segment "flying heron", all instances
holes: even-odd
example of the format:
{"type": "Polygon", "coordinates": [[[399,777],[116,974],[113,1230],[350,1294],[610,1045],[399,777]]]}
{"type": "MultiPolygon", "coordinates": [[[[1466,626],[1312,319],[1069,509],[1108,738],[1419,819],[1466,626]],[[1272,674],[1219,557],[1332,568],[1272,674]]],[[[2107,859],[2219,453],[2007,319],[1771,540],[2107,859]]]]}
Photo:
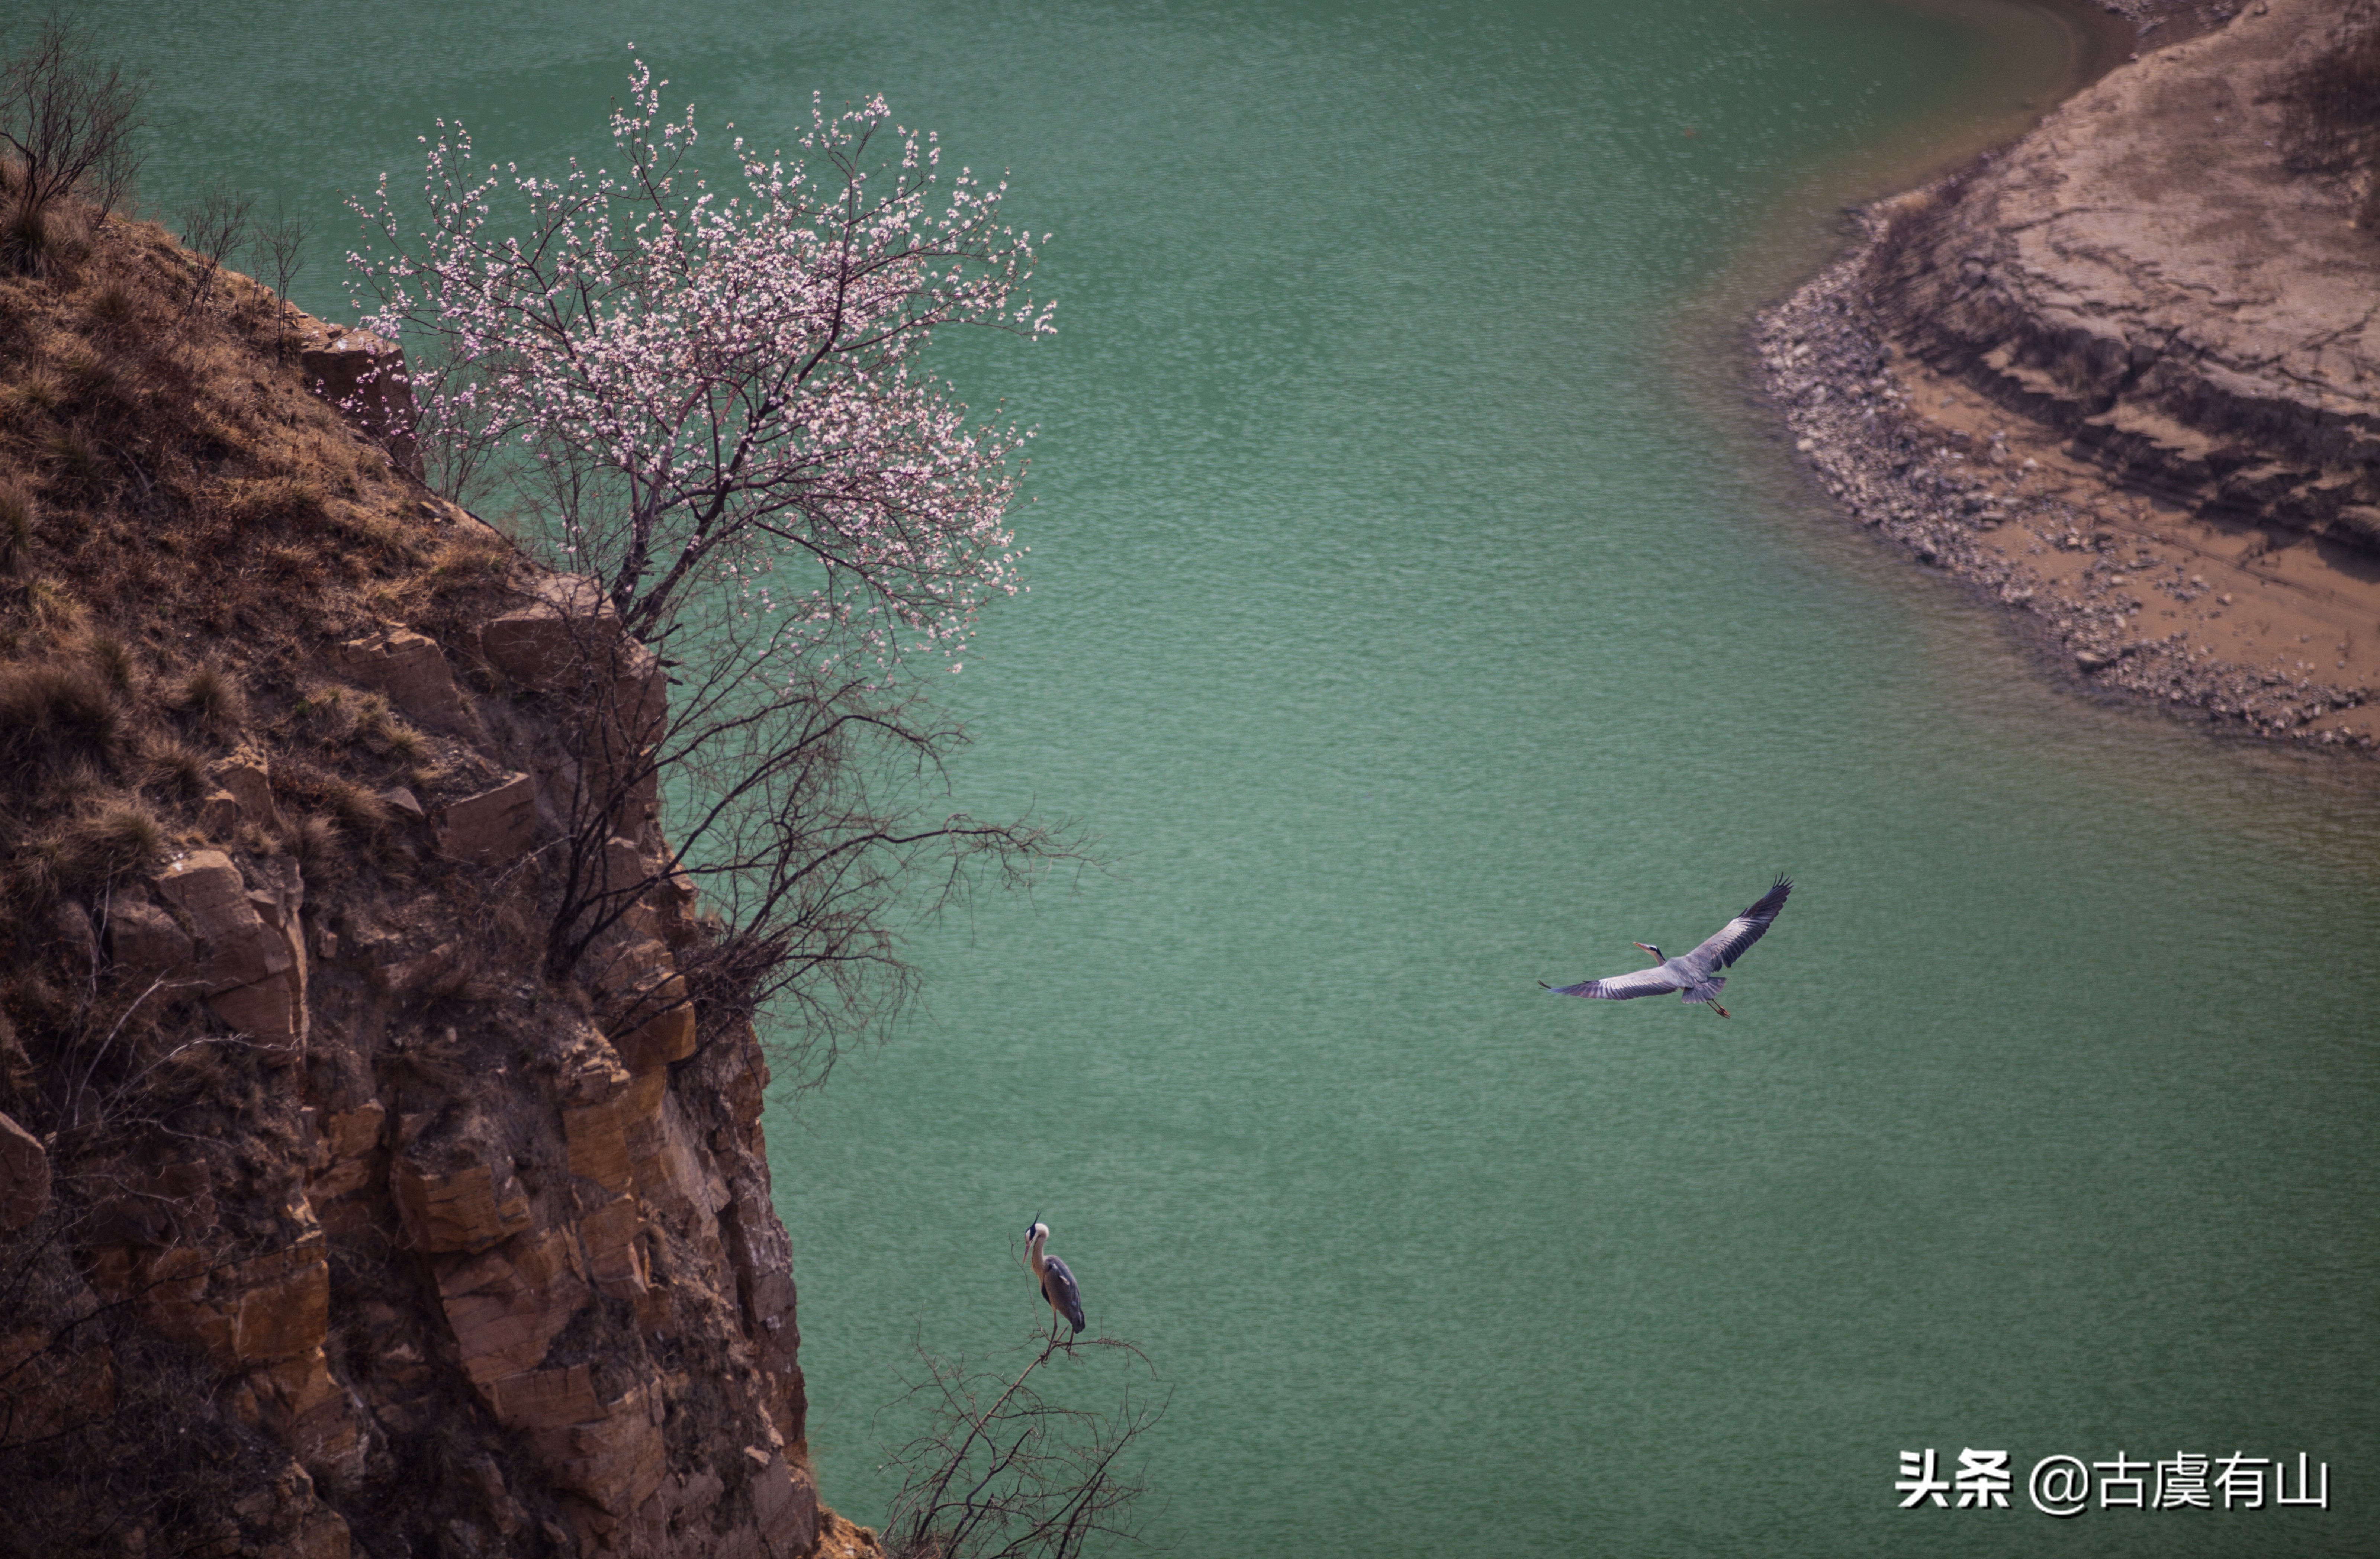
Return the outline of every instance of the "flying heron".
{"type": "Polygon", "coordinates": [[[1038,1283],[1042,1296],[1053,1311],[1052,1333],[1054,1336],[1058,1319],[1067,1323],[1075,1335],[1085,1328],[1085,1318],[1078,1287],[1067,1265],[1060,1257],[1045,1255],[1044,1248],[1050,1237],[1050,1228],[1037,1219],[1027,1227],[1026,1263],[1038,1283]]]}
{"type": "Polygon", "coordinates": [[[1665,958],[1658,945],[1632,943],[1650,954],[1657,965],[1624,975],[1559,987],[1544,986],[1556,994],[1589,998],[1620,1000],[1679,991],[1683,1002],[1709,1004],[1721,1019],[1730,1015],[1717,998],[1727,980],[1714,976],[1713,971],[1732,966],[1761,937],[1783,908],[1792,885],[1782,874],[1760,899],[1685,955],[1665,958]]]}

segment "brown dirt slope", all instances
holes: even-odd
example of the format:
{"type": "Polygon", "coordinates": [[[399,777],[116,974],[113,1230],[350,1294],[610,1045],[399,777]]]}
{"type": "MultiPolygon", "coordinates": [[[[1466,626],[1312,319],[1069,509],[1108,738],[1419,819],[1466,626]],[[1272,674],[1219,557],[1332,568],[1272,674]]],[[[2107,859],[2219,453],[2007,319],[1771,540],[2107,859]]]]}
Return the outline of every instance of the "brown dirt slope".
{"type": "Polygon", "coordinates": [[[2380,675],[2380,241],[2358,221],[2372,192],[2369,162],[2308,163],[2295,85],[2380,11],[2364,0],[2344,12],[2322,0],[2256,0],[2201,33],[2118,67],[2046,117],[2033,134],[1946,181],[1867,210],[1853,250],[1760,322],[1760,357],[1803,452],[1862,522],[2045,621],[2086,679],[2261,734],[2370,747],[2369,691],[2380,675]]]}
{"type": "Polygon", "coordinates": [[[2351,175],[2292,170],[2285,90],[2334,10],[2320,0],[2264,0],[2226,28],[2108,75],[1989,164],[1896,211],[1891,239],[1874,259],[1870,282],[1890,332],[1937,369],[1971,382],[2006,408],[2058,430],[2100,465],[2162,495],[2274,528],[2310,532],[2380,549],[2380,244],[2355,224],[2361,195],[2351,175]]]}
{"type": "MultiPolygon", "coordinates": [[[[241,276],[214,279],[157,227],[86,219],[60,228],[40,275],[0,274],[0,1553],[804,1555],[820,1531],[806,1453],[789,1241],[772,1209],[759,1117],[768,1071],[751,1030],[691,1003],[679,967],[710,936],[689,896],[665,883],[566,977],[548,977],[540,952],[556,889],[539,852],[564,805],[565,696],[540,681],[547,580],[477,521],[429,497],[396,459],[310,392],[358,343],[309,320],[286,357],[272,297],[241,276]]],[[[624,870],[649,868],[663,849],[650,807],[613,820],[624,870]]]]}

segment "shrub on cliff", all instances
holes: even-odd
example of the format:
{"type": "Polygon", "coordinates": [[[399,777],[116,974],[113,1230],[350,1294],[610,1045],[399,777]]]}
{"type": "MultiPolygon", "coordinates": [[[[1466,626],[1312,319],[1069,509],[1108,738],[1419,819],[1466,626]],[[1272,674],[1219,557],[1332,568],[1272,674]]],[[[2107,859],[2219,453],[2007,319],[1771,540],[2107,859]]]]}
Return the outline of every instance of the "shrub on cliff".
{"type": "Polygon", "coordinates": [[[139,85],[117,65],[100,65],[86,36],[55,15],[42,24],[34,41],[0,66],[0,266],[21,272],[40,272],[60,266],[79,246],[73,232],[78,212],[70,197],[84,196],[103,219],[128,190],[140,163],[134,139],[140,123],[139,85]]]}
{"type": "Polygon", "coordinates": [[[915,658],[957,659],[987,599],[1014,591],[1009,463],[1026,435],[970,422],[920,360],[935,330],[953,324],[1038,335],[1050,319],[1025,296],[1033,247],[997,220],[1002,187],[942,174],[934,139],[892,127],[881,100],[832,117],[816,105],[795,162],[732,142],[735,181],[715,188],[687,164],[698,139],[692,114],[664,121],[660,84],[640,63],[612,121],[610,171],[495,172],[459,127],[441,126],[427,152],[422,230],[382,186],[357,209],[382,247],[351,257],[373,329],[407,345],[428,470],[450,494],[502,489],[553,566],[594,580],[593,590],[553,599],[584,630],[577,786],[549,961],[568,970],[661,879],[698,882],[724,927],[703,964],[732,1005],[787,1007],[820,1060],[898,1005],[908,981],[887,918],[905,886],[924,876],[935,905],[965,888],[971,864],[1024,874],[1053,849],[1040,827],[929,815],[925,802],[961,731],[935,715],[904,669],[915,658]],[[673,856],[659,873],[620,877],[613,835],[636,833],[639,796],[665,796],[673,856]],[[650,675],[671,671],[667,715],[648,724],[650,675]]]}

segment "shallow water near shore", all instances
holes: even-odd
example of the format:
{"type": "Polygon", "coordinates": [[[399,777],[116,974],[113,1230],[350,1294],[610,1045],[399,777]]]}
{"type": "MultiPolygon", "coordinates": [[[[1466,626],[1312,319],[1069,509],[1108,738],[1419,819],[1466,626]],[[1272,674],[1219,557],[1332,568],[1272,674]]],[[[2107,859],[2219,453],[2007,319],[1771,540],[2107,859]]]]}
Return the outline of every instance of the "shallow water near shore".
{"type": "Polygon", "coordinates": [[[1018,525],[1033,592],[1000,607],[944,695],[978,733],[955,769],[960,803],[983,815],[1035,805],[1099,834],[1112,867],[921,931],[928,1008],[770,1122],[779,1205],[793,1233],[820,1488],[856,1520],[881,1515],[880,1443],[911,1338],[971,1354],[1016,1343],[1038,1320],[1016,1239],[1038,1214],[1081,1279],[1096,1330],[1138,1341],[1173,1394],[1147,1445],[1152,1536],[1178,1553],[2332,1554],[2378,1526],[2379,1065],[2380,814],[2370,770],[2233,745],[2061,690],[1980,605],[1876,550],[1822,505],[1737,390],[1728,313],[1822,251],[1825,212],[2020,115],[2063,70],[2034,11],[1821,0],[1464,6],[890,3],[858,11],[729,3],[664,23],[626,6],[419,7],[401,37],[367,6],[89,7],[156,77],[161,204],[212,172],[302,201],[324,237],[298,299],[337,318],[335,190],[416,167],[413,138],[443,113],[505,160],[593,151],[634,42],[717,123],[787,142],[808,99],[881,91],[969,163],[1012,169],[1012,212],[1043,231],[1062,333],[1048,343],[948,342],[963,391],[1042,429],[1018,525]],[[2022,1480],[2038,1458],[2298,1454],[2330,1465],[2331,1508],[2034,1511],[2022,1480]],[[1573,1003],[1536,987],[1633,967],[1632,939],[1691,945],[1784,869],[1798,886],[1776,929],[1731,975],[1728,1022],[1673,1002],[1573,1003]],[[1901,1451],[2009,1450],[2011,1509],[1896,1509],[1901,1451]]]}

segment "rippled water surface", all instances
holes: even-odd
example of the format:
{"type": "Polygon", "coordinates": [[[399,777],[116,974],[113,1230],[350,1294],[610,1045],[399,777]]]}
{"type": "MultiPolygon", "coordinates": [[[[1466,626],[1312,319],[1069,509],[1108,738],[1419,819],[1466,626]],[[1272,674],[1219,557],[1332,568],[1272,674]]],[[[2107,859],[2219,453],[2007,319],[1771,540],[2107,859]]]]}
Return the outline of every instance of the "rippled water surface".
{"type": "Polygon", "coordinates": [[[1037,1318],[1014,1238],[1038,1213],[1082,1279],[1096,1328],[1142,1344],[1173,1394],[1147,1451],[1153,1533],[1181,1554],[2339,1553],[2380,1529],[2374,1031],[2380,1001],[2380,816],[2369,775],[2229,746],[2076,697],[1956,588],[1881,557],[1818,503],[1735,385],[1729,321],[1824,250],[1828,205],[1907,175],[2055,91],[2070,44],[2042,16],[2004,6],[1684,0],[1390,5],[892,0],[864,7],[728,1],[709,6],[89,6],[154,72],[161,205],[213,172],[299,201],[326,236],[298,296],[325,311],[338,299],[334,192],[407,167],[433,115],[460,116],[507,160],[593,150],[633,42],[718,120],[786,141],[809,99],[881,91],[972,164],[1013,169],[1012,211],[1054,238],[1041,273],[1063,331],[1040,345],[953,342],[947,365],[970,395],[1042,429],[1017,528],[1034,549],[1030,595],[1002,605],[946,695],[978,731],[956,786],[978,813],[1036,805],[1100,835],[1111,869],[922,932],[929,1009],[771,1121],[779,1204],[794,1234],[816,1456],[827,1497],[863,1520],[880,1512],[878,1445],[910,1339],[978,1351],[1015,1343],[1037,1318]],[[2330,1464],[2333,1509],[2034,1512],[2020,1480],[2038,1457],[2300,1452],[2330,1464]],[[1631,939],[1692,944],[1787,869],[1792,905],[1729,985],[1731,1022],[1670,1001],[1579,1004],[1536,986],[1631,967],[1631,939]],[[2010,1450],[2014,1509],[1897,1511],[1900,1451],[2010,1450]]]}

